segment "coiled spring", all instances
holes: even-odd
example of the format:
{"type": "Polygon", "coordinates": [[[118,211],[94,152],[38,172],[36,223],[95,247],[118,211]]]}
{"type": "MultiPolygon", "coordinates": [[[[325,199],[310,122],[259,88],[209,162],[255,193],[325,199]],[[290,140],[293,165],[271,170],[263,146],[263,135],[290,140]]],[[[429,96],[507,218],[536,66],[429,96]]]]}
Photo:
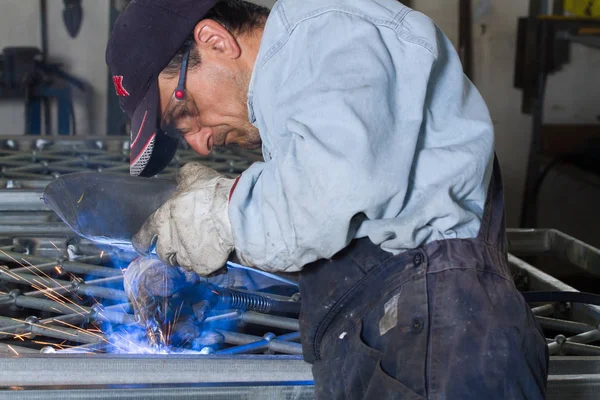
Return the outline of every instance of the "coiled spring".
{"type": "Polygon", "coordinates": [[[272,300],[264,296],[233,291],[227,291],[222,298],[227,304],[228,308],[251,311],[254,311],[262,313],[270,313],[272,306],[272,300]]]}

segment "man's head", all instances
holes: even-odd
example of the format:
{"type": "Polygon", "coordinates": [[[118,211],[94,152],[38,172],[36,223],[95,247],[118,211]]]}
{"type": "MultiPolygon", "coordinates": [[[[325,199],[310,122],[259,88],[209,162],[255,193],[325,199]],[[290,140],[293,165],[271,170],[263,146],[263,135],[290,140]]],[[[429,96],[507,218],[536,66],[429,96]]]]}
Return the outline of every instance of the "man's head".
{"type": "Polygon", "coordinates": [[[261,142],[257,129],[248,121],[247,104],[248,87],[264,26],[269,10],[242,0],[133,0],[116,22],[107,51],[107,60],[122,107],[132,120],[131,175],[151,176],[161,171],[172,159],[180,137],[184,138],[194,150],[201,154],[209,154],[214,147],[236,144],[246,148],[257,148],[261,142]]]}

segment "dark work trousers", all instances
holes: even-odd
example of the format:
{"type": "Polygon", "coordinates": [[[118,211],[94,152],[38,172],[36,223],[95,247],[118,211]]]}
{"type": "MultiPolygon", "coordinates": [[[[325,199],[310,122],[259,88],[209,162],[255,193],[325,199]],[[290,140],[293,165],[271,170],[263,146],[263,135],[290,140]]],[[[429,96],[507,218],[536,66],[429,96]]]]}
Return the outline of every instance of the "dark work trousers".
{"type": "Polygon", "coordinates": [[[441,399],[454,400],[477,399],[545,399],[548,365],[548,352],[545,340],[527,304],[513,283],[507,261],[502,184],[498,166],[496,161],[480,230],[476,239],[438,241],[396,256],[383,251],[366,239],[356,240],[331,260],[322,260],[305,267],[299,280],[302,298],[301,329],[304,359],[312,364],[317,399],[441,399]]]}

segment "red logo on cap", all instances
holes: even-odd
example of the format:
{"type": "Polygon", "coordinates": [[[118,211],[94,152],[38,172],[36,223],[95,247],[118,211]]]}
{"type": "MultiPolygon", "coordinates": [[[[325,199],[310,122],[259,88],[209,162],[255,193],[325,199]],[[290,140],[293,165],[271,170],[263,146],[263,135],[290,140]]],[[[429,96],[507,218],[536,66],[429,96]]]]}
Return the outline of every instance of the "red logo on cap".
{"type": "Polygon", "coordinates": [[[117,95],[121,97],[125,97],[130,96],[130,95],[124,87],[123,84],[123,76],[113,76],[113,81],[116,91],[117,95]]]}

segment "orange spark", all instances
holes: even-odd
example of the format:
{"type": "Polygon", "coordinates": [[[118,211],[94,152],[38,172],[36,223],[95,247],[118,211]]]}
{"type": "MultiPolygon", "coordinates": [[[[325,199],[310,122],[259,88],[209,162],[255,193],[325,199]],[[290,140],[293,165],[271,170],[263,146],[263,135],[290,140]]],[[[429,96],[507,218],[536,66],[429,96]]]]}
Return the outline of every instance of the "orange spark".
{"type": "Polygon", "coordinates": [[[11,350],[11,351],[15,353],[15,355],[19,356],[19,353],[15,350],[9,345],[6,346],[11,350]]]}

